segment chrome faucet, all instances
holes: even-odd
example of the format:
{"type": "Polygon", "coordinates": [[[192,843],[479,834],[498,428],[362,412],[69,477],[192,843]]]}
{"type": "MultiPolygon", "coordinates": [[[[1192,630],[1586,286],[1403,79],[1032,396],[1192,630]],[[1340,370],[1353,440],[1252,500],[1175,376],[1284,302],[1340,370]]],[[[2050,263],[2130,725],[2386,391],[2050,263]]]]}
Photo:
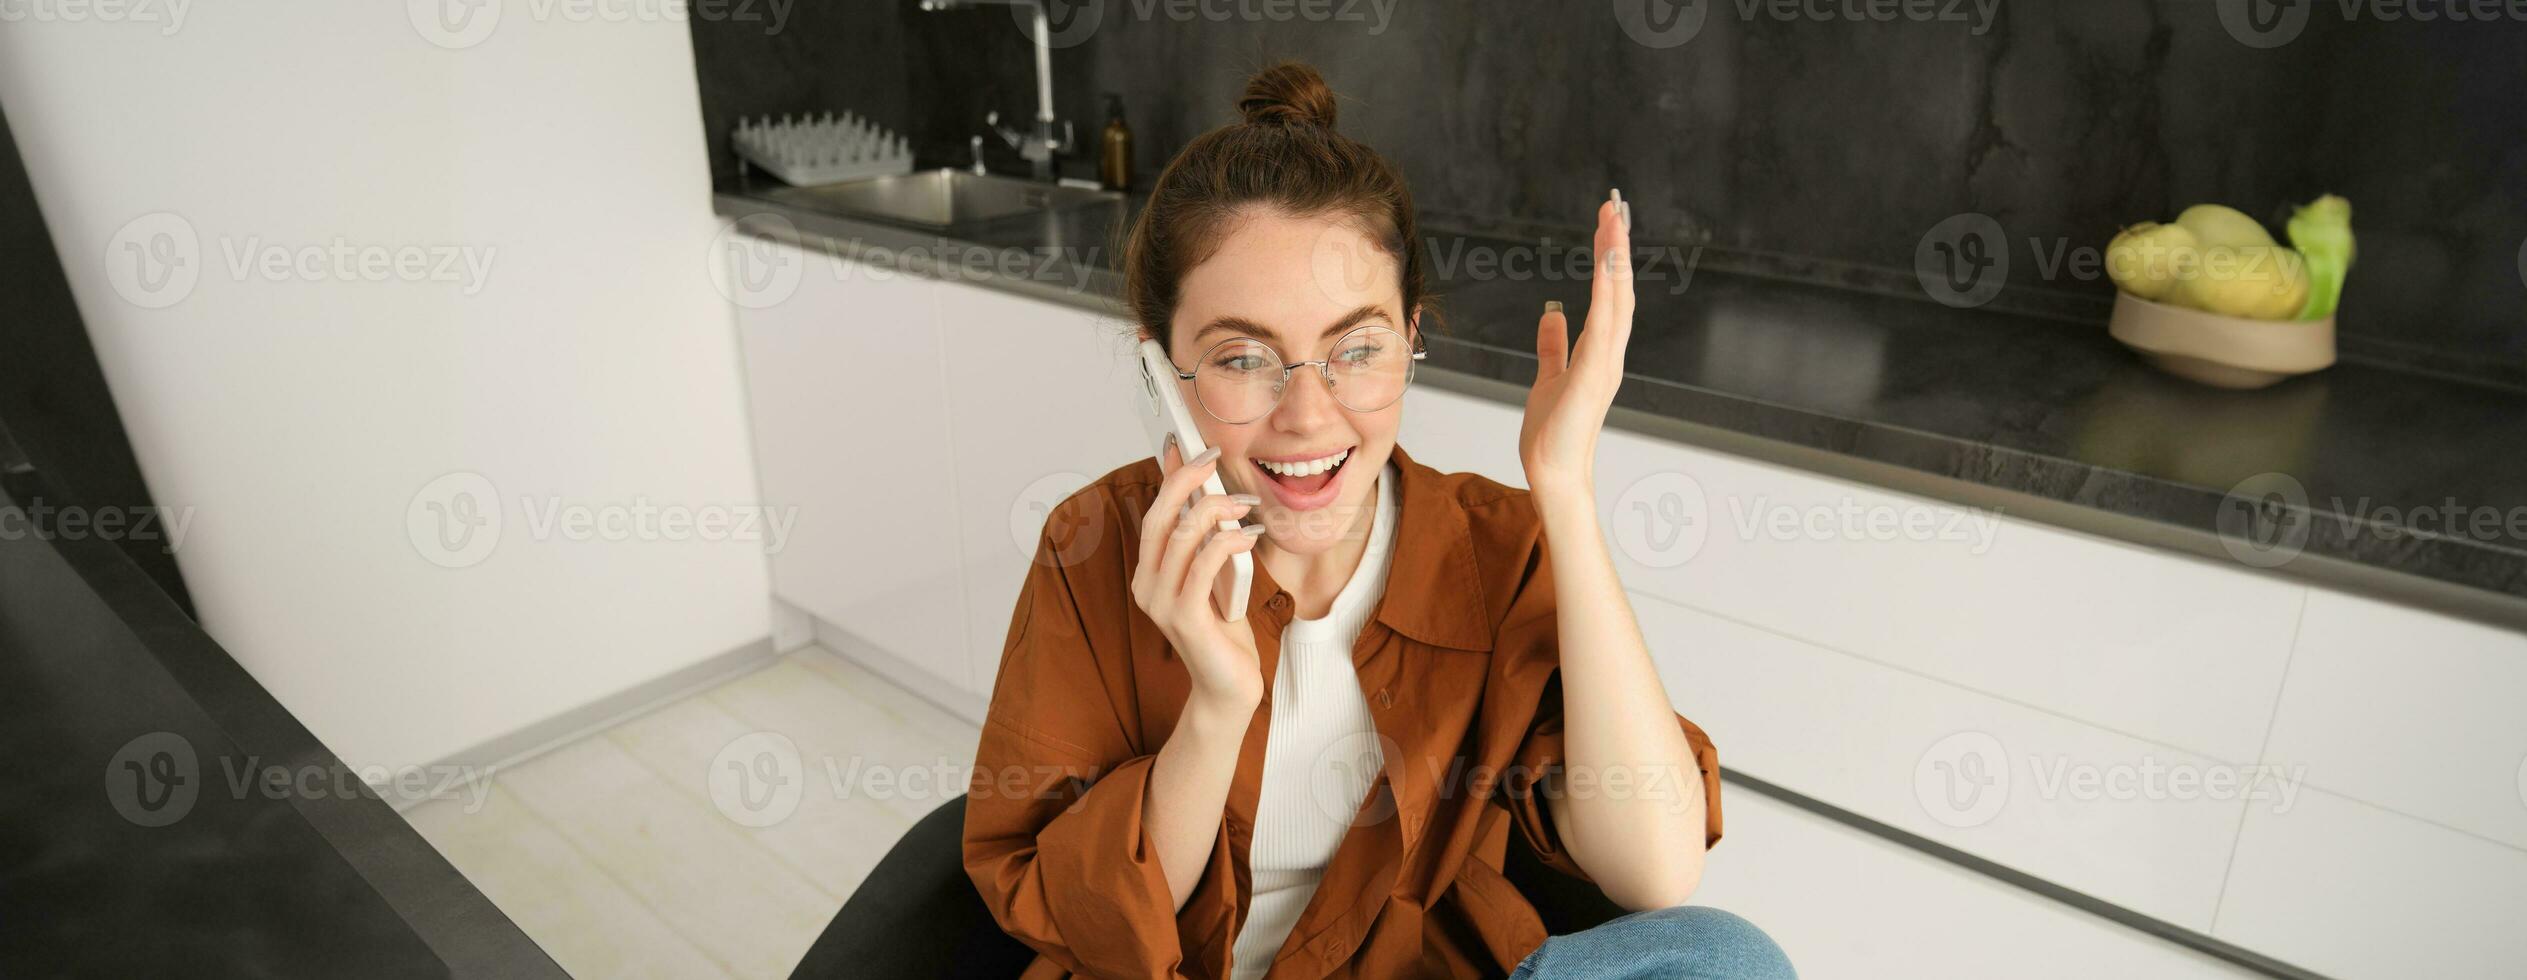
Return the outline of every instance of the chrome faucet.
{"type": "Polygon", "coordinates": [[[1069,120],[1059,121],[1061,135],[1056,137],[1050,57],[1050,22],[1044,0],[918,0],[922,11],[943,11],[983,5],[1023,6],[1032,9],[1030,37],[1035,49],[1037,108],[1034,130],[1031,134],[999,124],[999,113],[995,109],[988,114],[985,122],[1025,159],[1031,162],[1035,179],[1049,181],[1057,179],[1055,158],[1071,151],[1076,147],[1075,133],[1069,120]]]}

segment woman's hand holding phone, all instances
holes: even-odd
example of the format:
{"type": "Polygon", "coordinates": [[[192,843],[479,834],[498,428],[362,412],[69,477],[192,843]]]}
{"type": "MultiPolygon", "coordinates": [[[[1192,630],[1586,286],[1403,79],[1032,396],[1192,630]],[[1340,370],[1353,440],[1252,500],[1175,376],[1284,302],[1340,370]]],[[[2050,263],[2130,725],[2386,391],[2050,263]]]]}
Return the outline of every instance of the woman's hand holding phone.
{"type": "Polygon", "coordinates": [[[1229,708],[1249,709],[1263,697],[1263,682],[1255,637],[1250,623],[1226,621],[1213,600],[1213,586],[1230,556],[1256,547],[1262,524],[1238,530],[1217,530],[1219,521],[1243,516],[1255,502],[1251,496],[1207,494],[1193,501],[1194,493],[1217,466],[1218,449],[1209,450],[1189,463],[1182,459],[1172,438],[1159,455],[1163,478],[1157,497],[1142,522],[1138,563],[1133,580],[1134,601],[1153,621],[1186,663],[1195,694],[1229,708]]]}

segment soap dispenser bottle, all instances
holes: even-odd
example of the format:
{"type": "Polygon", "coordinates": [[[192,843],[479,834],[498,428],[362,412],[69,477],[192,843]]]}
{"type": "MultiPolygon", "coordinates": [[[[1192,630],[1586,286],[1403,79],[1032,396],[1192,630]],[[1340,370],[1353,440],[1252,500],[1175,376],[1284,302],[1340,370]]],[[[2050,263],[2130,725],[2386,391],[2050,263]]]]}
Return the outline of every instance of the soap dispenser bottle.
{"type": "Polygon", "coordinates": [[[1100,181],[1106,189],[1116,191],[1129,190],[1132,160],[1131,133],[1123,118],[1122,101],[1119,94],[1109,92],[1104,95],[1108,112],[1108,119],[1103,127],[1098,162],[1098,170],[1100,181]]]}

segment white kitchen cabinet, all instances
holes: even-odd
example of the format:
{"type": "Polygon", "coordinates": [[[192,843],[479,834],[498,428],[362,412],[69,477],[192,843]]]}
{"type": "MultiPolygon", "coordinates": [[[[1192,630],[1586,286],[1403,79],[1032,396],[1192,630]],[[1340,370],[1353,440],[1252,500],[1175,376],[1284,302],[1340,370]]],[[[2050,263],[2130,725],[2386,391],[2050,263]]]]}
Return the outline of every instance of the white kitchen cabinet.
{"type": "Polygon", "coordinates": [[[2246,980],[2260,975],[2063,904],[2051,901],[1770,798],[1732,790],[1725,797],[1726,835],[1713,852],[1693,903],[1731,911],[1761,926],[1785,949],[1802,977],[1875,980],[2246,980]]]}
{"type": "Polygon", "coordinates": [[[2268,765],[2304,768],[2313,787],[2527,852],[2527,714],[2519,708],[2527,689],[2527,636],[2400,605],[2320,588],[2313,588],[2264,760],[2268,765]]]}
{"type": "Polygon", "coordinates": [[[951,284],[941,287],[951,441],[956,448],[952,472],[963,541],[966,603],[961,619],[970,653],[969,690],[986,698],[992,688],[1018,593],[1051,508],[1084,485],[1150,452],[1136,415],[1138,378],[1127,328],[1117,319],[971,286],[951,284]]]}
{"type": "Polygon", "coordinates": [[[776,596],[962,690],[970,684],[961,562],[939,309],[942,286],[938,282],[784,246],[775,246],[779,263],[798,263],[799,285],[787,295],[738,309],[759,478],[767,507],[796,510],[796,525],[783,548],[768,557],[776,596]]]}
{"type": "MultiPolygon", "coordinates": [[[[2265,952],[2337,980],[2388,980],[2517,977],[2527,957],[2527,931],[2517,928],[2527,904],[2527,853],[2468,833],[2317,789],[2305,789],[2289,808],[2255,807],[2246,811],[2214,934],[2223,940],[2265,952]]],[[[2435,760],[2411,758],[2406,765],[2430,766],[2435,760]]]]}

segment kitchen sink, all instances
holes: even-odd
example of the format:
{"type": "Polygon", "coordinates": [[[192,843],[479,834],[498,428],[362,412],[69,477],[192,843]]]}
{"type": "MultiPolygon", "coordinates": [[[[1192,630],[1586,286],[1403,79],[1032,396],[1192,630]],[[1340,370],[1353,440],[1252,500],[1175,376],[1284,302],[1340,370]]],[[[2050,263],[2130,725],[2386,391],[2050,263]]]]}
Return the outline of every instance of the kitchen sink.
{"type": "Polygon", "coordinates": [[[908,174],[864,178],[823,185],[779,188],[762,193],[763,197],[811,209],[849,216],[876,218],[940,229],[1017,215],[1120,201],[1123,195],[1111,191],[1049,184],[1031,180],[972,173],[966,170],[942,168],[908,174]]]}

